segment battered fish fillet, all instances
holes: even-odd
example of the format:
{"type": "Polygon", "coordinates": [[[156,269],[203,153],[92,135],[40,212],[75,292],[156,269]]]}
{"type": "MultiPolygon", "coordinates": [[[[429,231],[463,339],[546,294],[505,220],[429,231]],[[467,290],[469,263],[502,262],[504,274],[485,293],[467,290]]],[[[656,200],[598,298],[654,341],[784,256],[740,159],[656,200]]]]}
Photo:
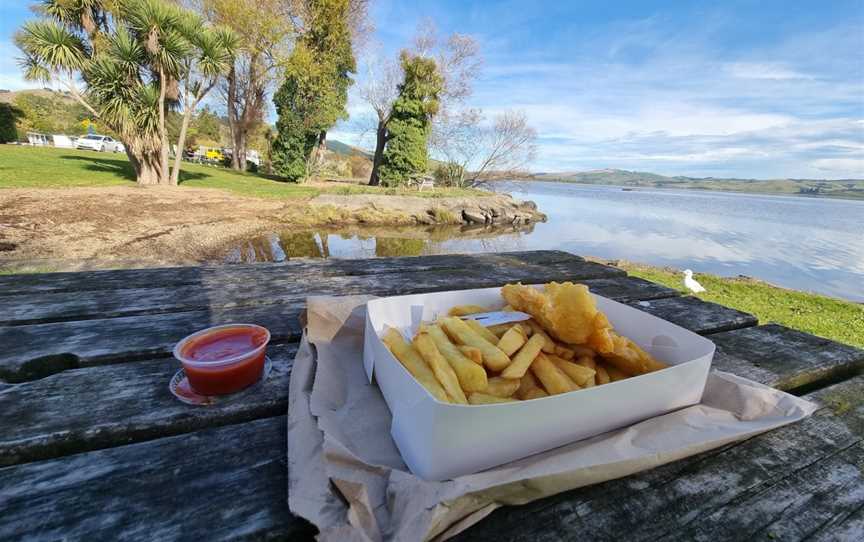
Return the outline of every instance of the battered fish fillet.
{"type": "Polygon", "coordinates": [[[613,351],[601,354],[604,360],[631,375],[638,375],[648,373],[668,367],[665,363],[658,361],[627,337],[623,337],[612,331],[611,335],[614,346],[613,351]]]}
{"type": "Polygon", "coordinates": [[[537,322],[555,338],[561,342],[588,346],[600,353],[613,352],[614,348],[611,332],[612,327],[605,315],[597,309],[595,302],[586,286],[569,282],[561,283],[553,282],[546,284],[543,292],[521,284],[509,284],[502,287],[502,295],[509,305],[516,310],[530,314],[537,322]]]}

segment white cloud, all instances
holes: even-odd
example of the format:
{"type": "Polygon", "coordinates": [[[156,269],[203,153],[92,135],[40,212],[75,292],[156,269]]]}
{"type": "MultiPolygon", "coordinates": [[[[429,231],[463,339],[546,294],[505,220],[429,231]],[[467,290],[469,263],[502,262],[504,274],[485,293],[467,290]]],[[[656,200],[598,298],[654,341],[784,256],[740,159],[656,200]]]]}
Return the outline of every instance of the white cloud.
{"type": "Polygon", "coordinates": [[[735,78],[764,80],[779,80],[814,79],[814,77],[793,69],[782,63],[737,62],[724,64],[725,71],[735,78]]]}
{"type": "Polygon", "coordinates": [[[834,174],[840,174],[845,177],[855,177],[857,178],[864,177],[864,158],[833,158],[831,159],[818,159],[813,161],[812,164],[816,169],[830,172],[834,174]]]}

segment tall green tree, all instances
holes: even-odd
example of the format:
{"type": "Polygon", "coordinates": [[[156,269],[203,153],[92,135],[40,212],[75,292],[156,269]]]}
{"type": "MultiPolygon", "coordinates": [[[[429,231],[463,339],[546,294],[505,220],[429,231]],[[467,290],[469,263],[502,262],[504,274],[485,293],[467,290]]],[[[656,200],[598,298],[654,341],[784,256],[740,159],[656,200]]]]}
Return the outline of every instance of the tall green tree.
{"type": "MultiPolygon", "coordinates": [[[[238,41],[232,31],[224,27],[211,29],[206,26],[199,30],[188,28],[185,33],[189,40],[191,51],[182,61],[181,72],[181,90],[183,114],[176,146],[174,166],[171,172],[170,184],[177,185],[179,181],[179,173],[189,125],[199,105],[203,99],[217,83],[219,77],[230,69],[238,41]]],[[[185,23],[199,25],[202,21],[196,17],[188,17],[185,23]]]]}
{"type": "Polygon", "coordinates": [[[399,88],[399,93],[394,103],[388,129],[388,142],[383,154],[380,167],[380,176],[384,184],[391,186],[404,183],[411,177],[426,172],[428,162],[427,145],[432,126],[432,120],[438,111],[440,94],[443,90],[444,80],[434,59],[403,51],[400,58],[405,78],[399,88]]]}
{"type": "Polygon", "coordinates": [[[264,120],[267,94],[276,81],[282,64],[289,54],[294,35],[294,11],[293,0],[200,0],[200,4],[207,18],[217,24],[230,27],[238,39],[237,53],[225,76],[221,91],[225,102],[232,149],[232,168],[241,171],[246,170],[246,154],[255,131],[264,120]]]}
{"type": "Polygon", "coordinates": [[[357,70],[352,47],[352,34],[350,24],[351,6],[348,0],[304,0],[301,11],[303,22],[300,35],[286,65],[285,80],[274,97],[278,118],[276,125],[278,133],[273,142],[273,161],[276,173],[292,179],[307,177],[323,156],[326,133],[339,119],[348,118],[346,109],[348,89],[353,82],[350,76],[357,70]]]}
{"type": "Polygon", "coordinates": [[[198,42],[209,29],[197,15],[165,0],[42,0],[39,10],[44,18],[25,23],[16,36],[16,43],[24,55],[22,65],[27,79],[62,84],[93,118],[113,131],[123,143],[139,184],[171,184],[168,157],[167,112],[178,103],[179,85],[191,60],[197,63],[199,56],[198,42]],[[84,89],[78,89],[78,80],[84,83],[84,89]]]}
{"type": "Polygon", "coordinates": [[[0,103],[0,143],[7,143],[16,141],[18,136],[16,125],[17,120],[24,114],[18,109],[11,104],[7,103],[0,103]]]}

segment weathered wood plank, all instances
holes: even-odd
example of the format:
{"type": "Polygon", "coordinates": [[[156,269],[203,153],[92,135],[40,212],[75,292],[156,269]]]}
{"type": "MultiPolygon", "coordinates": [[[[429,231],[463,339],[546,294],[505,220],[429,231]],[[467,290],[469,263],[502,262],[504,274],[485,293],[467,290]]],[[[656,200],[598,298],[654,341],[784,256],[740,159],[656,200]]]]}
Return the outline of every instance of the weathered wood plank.
{"type": "Polygon", "coordinates": [[[280,263],[238,264],[214,266],[132,269],[0,276],[0,295],[29,294],[55,292],[96,291],[193,285],[210,282],[260,281],[275,277],[307,274],[313,272],[320,276],[363,275],[378,275],[392,273],[417,272],[450,269],[460,270],[474,266],[491,267],[502,265],[539,265],[584,261],[581,257],[562,251],[545,251],[541,250],[468,255],[464,254],[372,259],[328,260],[300,259],[280,263]]]}
{"type": "Polygon", "coordinates": [[[168,390],[168,382],[180,366],[172,357],[162,359],[75,370],[15,386],[0,394],[0,466],[39,460],[183,433],[205,428],[286,414],[289,376],[297,344],[271,346],[267,352],[273,363],[273,369],[269,377],[254,394],[229,403],[207,407],[193,407],[179,402],[168,390]]]}
{"type": "MultiPolygon", "coordinates": [[[[242,404],[204,409],[188,407],[177,402],[165,389],[166,383],[178,366],[171,358],[74,370],[42,379],[20,384],[13,390],[0,397],[0,426],[9,427],[0,437],[0,466],[47,458],[185,432],[205,427],[270,415],[284,414],[287,402],[287,370],[292,360],[294,345],[270,347],[270,352],[277,369],[265,391],[258,395],[243,399],[242,404]],[[69,389],[80,390],[75,394],[68,394],[69,389]]],[[[724,323],[716,319],[701,317],[682,322],[699,333],[724,323]]],[[[740,320],[737,312],[724,313],[732,323],[740,320]]],[[[693,300],[687,300],[685,308],[693,305],[693,300]]]]}
{"type": "Polygon", "coordinates": [[[714,364],[719,368],[747,377],[756,376],[759,380],[781,389],[792,390],[817,382],[834,381],[860,373],[864,365],[864,350],[774,324],[714,334],[710,337],[722,353],[714,364]]]}
{"type": "Polygon", "coordinates": [[[836,521],[830,521],[825,524],[824,528],[812,535],[808,540],[815,542],[856,542],[864,539],[864,504],[855,511],[844,518],[840,518],[836,521]]]}
{"type": "Polygon", "coordinates": [[[498,265],[488,269],[480,261],[458,272],[451,269],[412,271],[387,275],[367,275],[322,276],[314,267],[305,272],[233,280],[223,277],[211,277],[197,284],[171,287],[10,295],[0,297],[0,325],[15,325],[129,316],[276,304],[302,303],[308,295],[331,293],[349,294],[394,295],[408,291],[421,291],[425,289],[440,289],[445,286],[465,289],[534,277],[540,283],[567,277],[573,280],[623,276],[622,270],[590,262],[576,261],[535,265],[498,265]]]}
{"type": "MultiPolygon", "coordinates": [[[[760,537],[772,540],[804,540],[824,529],[825,525],[841,521],[864,504],[864,444],[860,441],[831,456],[823,458],[767,487],[753,488],[725,503],[711,514],[697,519],[681,530],[666,537],[667,541],[686,539],[707,542],[760,537]]],[[[858,540],[864,539],[864,532],[860,532],[858,540]]]]}
{"type": "MultiPolygon", "coordinates": [[[[255,323],[269,328],[275,341],[290,341],[299,339],[300,328],[297,318],[306,303],[304,297],[291,303],[235,308],[215,308],[208,310],[29,325],[0,327],[0,376],[10,382],[19,382],[43,377],[61,371],[81,366],[137,360],[167,355],[179,339],[196,330],[212,325],[230,322],[255,323]]],[[[410,282],[396,281],[384,284],[371,284],[369,288],[353,292],[340,291],[318,292],[339,295],[353,293],[370,293],[380,295],[396,295],[415,292],[498,286],[508,281],[536,280],[538,273],[530,269],[523,274],[512,268],[504,268],[497,272],[490,271],[486,276],[476,276],[454,283],[453,275],[417,274],[410,282]]],[[[674,291],[643,280],[629,277],[581,281],[602,295],[624,300],[674,295],[674,291]]],[[[550,280],[566,280],[574,278],[566,268],[561,271],[551,271],[542,278],[550,280]]]]}
{"type": "Polygon", "coordinates": [[[757,325],[757,318],[752,315],[730,308],[710,302],[706,302],[691,296],[683,296],[630,303],[636,308],[696,332],[704,334],[715,333],[757,325]]]}
{"type": "MultiPolygon", "coordinates": [[[[243,536],[308,538],[313,533],[306,523],[290,515],[285,504],[285,418],[281,417],[196,432],[184,435],[0,469],[0,508],[5,512],[0,527],[0,539],[55,538],[62,532],[67,539],[202,538],[218,540],[243,536]],[[251,519],[237,523],[247,513],[251,519]]],[[[594,539],[647,540],[669,535],[712,514],[742,494],[757,494],[762,489],[792,487],[788,482],[819,466],[823,458],[831,459],[830,469],[814,470],[808,480],[852,476],[852,482],[864,477],[860,469],[856,475],[841,460],[843,452],[862,442],[860,419],[864,413],[864,377],[813,394],[828,405],[808,420],[720,449],[626,478],[553,496],[524,506],[502,508],[456,540],[590,540],[594,539]]],[[[847,490],[843,510],[853,510],[849,517],[837,519],[854,527],[855,506],[864,504],[864,497],[847,490]]],[[[747,528],[716,540],[749,539],[760,526],[739,521],[747,528]]],[[[837,488],[855,488],[849,482],[837,488]]]]}
{"type": "Polygon", "coordinates": [[[771,537],[762,528],[773,523],[778,540],[799,540],[819,531],[826,520],[847,521],[845,516],[864,504],[864,473],[861,469],[861,447],[864,437],[861,419],[864,414],[864,378],[859,377],[823,390],[810,396],[829,405],[831,397],[842,397],[843,408],[826,406],[806,420],[721,449],[712,451],[632,476],[561,494],[522,506],[500,509],[455,540],[489,541],[615,540],[748,540],[771,537]],[[783,499],[796,514],[775,508],[775,499],[783,499]],[[733,513],[725,513],[728,507],[740,499],[741,506],[733,513]],[[844,499],[842,505],[831,506],[829,495],[844,499]],[[794,515],[801,515],[801,522],[795,522],[794,515]],[[853,396],[853,403],[843,402],[853,396]]]}
{"type": "Polygon", "coordinates": [[[286,504],[286,470],[284,453],[286,442],[286,418],[281,416],[148,442],[0,469],[0,540],[115,540],[124,541],[157,540],[163,541],[180,540],[295,539],[310,540],[314,530],[311,525],[291,515],[286,504]]]}

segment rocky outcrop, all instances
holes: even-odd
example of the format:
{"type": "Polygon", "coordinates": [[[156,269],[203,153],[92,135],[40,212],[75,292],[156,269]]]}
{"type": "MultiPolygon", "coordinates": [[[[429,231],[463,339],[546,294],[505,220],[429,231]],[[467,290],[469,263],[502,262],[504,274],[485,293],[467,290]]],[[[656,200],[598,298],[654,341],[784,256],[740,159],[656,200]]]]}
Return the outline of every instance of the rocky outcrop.
{"type": "Polygon", "coordinates": [[[534,202],[517,200],[506,194],[492,194],[487,196],[469,197],[448,197],[440,198],[386,195],[355,195],[345,196],[324,194],[309,201],[312,206],[329,206],[353,212],[372,211],[384,214],[392,214],[396,213],[408,216],[419,224],[477,224],[484,225],[525,224],[546,221],[546,216],[538,210],[534,202]]]}

